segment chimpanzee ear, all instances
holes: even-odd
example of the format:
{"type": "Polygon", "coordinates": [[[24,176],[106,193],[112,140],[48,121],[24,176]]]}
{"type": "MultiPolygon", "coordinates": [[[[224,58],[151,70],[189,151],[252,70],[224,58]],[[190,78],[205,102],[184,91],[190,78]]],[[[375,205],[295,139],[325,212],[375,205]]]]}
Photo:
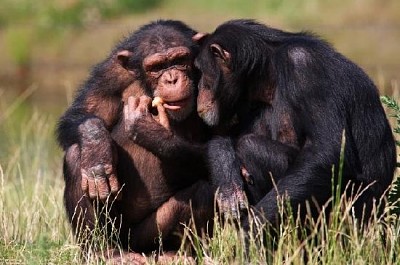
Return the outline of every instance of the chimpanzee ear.
{"type": "Polygon", "coordinates": [[[128,70],[128,65],[129,59],[132,55],[133,53],[130,51],[126,50],[122,50],[117,53],[117,59],[121,66],[126,69],[128,70]]]}
{"type": "Polygon", "coordinates": [[[210,35],[207,33],[206,33],[199,32],[195,34],[192,38],[193,41],[199,44],[201,44],[207,37],[208,36],[210,35]]]}
{"type": "Polygon", "coordinates": [[[210,49],[214,56],[221,59],[226,63],[229,63],[231,58],[230,53],[224,49],[218,44],[215,43],[210,45],[210,49]]]}

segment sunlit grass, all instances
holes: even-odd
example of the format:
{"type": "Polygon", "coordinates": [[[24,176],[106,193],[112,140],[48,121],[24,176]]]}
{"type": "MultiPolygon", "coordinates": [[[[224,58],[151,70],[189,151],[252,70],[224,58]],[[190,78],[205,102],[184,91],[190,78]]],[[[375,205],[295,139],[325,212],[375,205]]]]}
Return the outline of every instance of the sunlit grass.
{"type": "MultiPolygon", "coordinates": [[[[341,199],[337,207],[343,211],[334,212],[329,218],[323,215],[315,222],[310,220],[306,223],[307,230],[299,221],[292,218],[286,218],[282,224],[277,230],[278,239],[262,242],[258,237],[251,237],[247,245],[243,231],[231,224],[223,225],[216,220],[215,224],[216,228],[212,237],[203,238],[195,233],[193,229],[187,228],[186,235],[190,242],[194,243],[197,256],[201,264],[325,264],[398,264],[397,254],[400,249],[399,239],[400,233],[400,227],[396,216],[387,213],[381,218],[374,217],[371,224],[363,230],[353,219],[351,209],[352,202],[341,199]]],[[[262,234],[265,227],[255,226],[256,234],[262,234]]]]}
{"type": "Polygon", "coordinates": [[[26,102],[16,99],[13,103],[9,104],[2,102],[0,112],[2,116],[0,130],[0,228],[0,264],[16,262],[41,264],[45,263],[67,261],[77,259],[79,253],[73,244],[69,224],[66,222],[62,200],[63,182],[61,175],[61,153],[54,144],[54,119],[28,106],[26,102]]]}

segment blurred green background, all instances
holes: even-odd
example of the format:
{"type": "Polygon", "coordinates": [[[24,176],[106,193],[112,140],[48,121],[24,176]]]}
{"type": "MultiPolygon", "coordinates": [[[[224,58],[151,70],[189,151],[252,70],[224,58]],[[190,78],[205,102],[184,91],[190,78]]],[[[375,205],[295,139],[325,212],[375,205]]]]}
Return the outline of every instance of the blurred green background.
{"type": "Polygon", "coordinates": [[[378,85],[382,94],[397,95],[399,87],[400,73],[400,0],[394,0],[206,0],[202,1],[190,0],[122,0],[118,1],[106,0],[0,0],[0,49],[2,53],[0,64],[0,94],[12,103],[14,97],[26,91],[24,95],[29,98],[31,105],[58,116],[70,102],[74,92],[87,75],[91,66],[103,59],[120,38],[135,30],[141,25],[160,18],[168,18],[182,20],[199,31],[211,31],[222,22],[235,18],[253,18],[272,26],[291,31],[307,30],[312,31],[334,44],[338,51],[346,55],[365,69],[378,85]]]}

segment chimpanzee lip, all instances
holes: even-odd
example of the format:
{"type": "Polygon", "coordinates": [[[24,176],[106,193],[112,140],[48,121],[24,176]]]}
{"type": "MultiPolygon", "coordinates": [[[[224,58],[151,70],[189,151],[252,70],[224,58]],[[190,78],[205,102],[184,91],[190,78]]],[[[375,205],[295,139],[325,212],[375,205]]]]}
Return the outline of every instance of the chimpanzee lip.
{"type": "Polygon", "coordinates": [[[164,108],[171,110],[178,110],[182,108],[189,102],[190,98],[190,96],[183,99],[176,101],[164,101],[164,105],[163,103],[164,108]]]}

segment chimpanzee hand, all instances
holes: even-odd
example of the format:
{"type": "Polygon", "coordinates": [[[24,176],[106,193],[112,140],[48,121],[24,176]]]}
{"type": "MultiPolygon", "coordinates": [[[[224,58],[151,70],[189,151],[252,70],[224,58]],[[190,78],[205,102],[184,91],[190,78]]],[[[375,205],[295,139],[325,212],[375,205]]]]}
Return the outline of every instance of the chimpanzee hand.
{"type": "Polygon", "coordinates": [[[160,104],[157,105],[158,116],[155,119],[150,112],[151,102],[151,98],[147,96],[136,97],[130,96],[127,103],[124,107],[124,118],[125,130],[128,132],[135,132],[134,128],[142,121],[149,122],[156,121],[160,124],[167,129],[169,129],[169,123],[167,115],[163,106],[160,104]]]}
{"type": "Polygon", "coordinates": [[[223,214],[225,218],[231,218],[236,219],[240,218],[240,215],[246,210],[248,206],[248,202],[247,197],[244,191],[243,184],[239,182],[236,182],[231,180],[218,188],[216,196],[217,203],[219,210],[219,212],[223,214]]]}
{"type": "Polygon", "coordinates": [[[79,131],[81,138],[80,149],[81,147],[81,164],[82,186],[82,190],[89,195],[91,199],[97,198],[103,201],[111,194],[116,195],[120,189],[120,185],[117,179],[114,166],[116,162],[115,151],[114,153],[110,134],[103,125],[102,121],[96,118],[92,118],[87,120],[79,126],[79,131]]]}

